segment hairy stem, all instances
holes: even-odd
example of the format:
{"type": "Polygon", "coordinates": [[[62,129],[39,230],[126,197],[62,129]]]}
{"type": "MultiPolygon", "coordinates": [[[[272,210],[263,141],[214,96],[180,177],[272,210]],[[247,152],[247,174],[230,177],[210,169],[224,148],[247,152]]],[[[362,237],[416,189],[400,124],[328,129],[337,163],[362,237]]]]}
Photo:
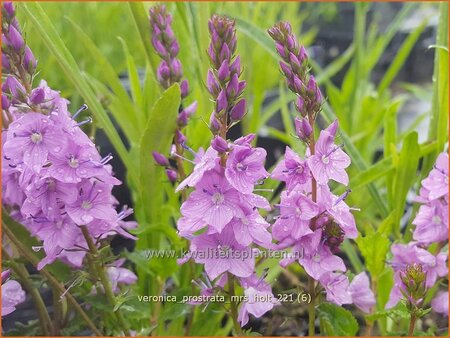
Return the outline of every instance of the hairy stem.
{"type": "MultiPolygon", "coordinates": [[[[64,294],[68,301],[73,307],[75,310],[86,323],[89,328],[98,336],[104,335],[97,329],[95,325],[90,318],[76,300],[65,288],[58,280],[54,278],[52,274],[44,267],[38,272],[45,277],[51,286],[56,288],[63,294],[64,294]]],[[[8,223],[2,222],[2,229],[6,235],[11,241],[19,251],[22,256],[27,260],[36,268],[40,260],[30,251],[30,249],[23,245],[21,241],[16,237],[9,227],[8,223]]]]}
{"type": "MultiPolygon", "coordinates": [[[[315,305],[316,301],[315,297],[316,293],[315,290],[316,284],[315,286],[315,281],[312,277],[308,276],[308,293],[310,294],[311,300],[308,306],[308,313],[309,317],[308,328],[308,336],[315,336],[315,305]]],[[[311,197],[313,202],[317,202],[317,182],[313,176],[312,179],[312,195],[311,197]]],[[[315,144],[314,131],[310,135],[309,144],[310,154],[313,155],[315,154],[315,144]]],[[[314,125],[315,119],[312,113],[310,116],[309,122],[313,129],[314,130],[314,125]]],[[[315,231],[315,219],[311,219],[311,230],[315,231]]]]}
{"type": "Polygon", "coordinates": [[[415,313],[411,313],[410,321],[409,325],[408,336],[413,336],[414,334],[415,324],[417,319],[415,313]]]}
{"type": "Polygon", "coordinates": [[[39,318],[39,322],[44,336],[56,334],[49,315],[45,304],[40,294],[38,289],[34,287],[31,281],[30,276],[23,264],[18,264],[12,260],[12,259],[5,249],[2,246],[2,254],[5,259],[9,261],[11,268],[19,278],[22,285],[31,296],[37,313],[39,318]]]}
{"type": "MultiPolygon", "coordinates": [[[[116,303],[116,299],[111,286],[110,282],[103,265],[98,259],[98,251],[96,246],[86,227],[87,226],[81,226],[82,233],[88,245],[90,253],[93,259],[93,263],[96,269],[96,272],[103,286],[106,297],[111,306],[115,307],[116,303]]],[[[130,334],[127,323],[125,321],[119,308],[117,311],[114,311],[116,317],[119,325],[123,331],[126,336],[130,336],[130,334]]]]}

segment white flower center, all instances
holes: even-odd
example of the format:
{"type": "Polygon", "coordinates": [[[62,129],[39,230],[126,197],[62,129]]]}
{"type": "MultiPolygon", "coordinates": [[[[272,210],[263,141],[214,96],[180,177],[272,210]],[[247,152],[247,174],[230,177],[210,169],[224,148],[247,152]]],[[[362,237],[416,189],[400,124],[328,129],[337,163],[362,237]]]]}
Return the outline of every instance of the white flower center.
{"type": "Polygon", "coordinates": [[[92,203],[89,201],[83,201],[81,205],[81,208],[85,210],[88,210],[92,208],[92,203]]]}
{"type": "Polygon", "coordinates": [[[248,219],[244,218],[241,219],[242,224],[247,226],[248,224],[249,226],[249,222],[250,223],[248,219]]]}
{"type": "Polygon", "coordinates": [[[302,212],[300,208],[298,207],[296,207],[295,212],[297,217],[299,217],[300,216],[302,212]]]}
{"type": "Polygon", "coordinates": [[[218,192],[216,192],[212,197],[212,202],[217,205],[222,204],[224,202],[224,198],[223,194],[222,194],[218,192]]]}
{"type": "Polygon", "coordinates": [[[321,160],[323,164],[329,164],[330,161],[328,156],[324,155],[322,155],[321,160]]]}
{"type": "Polygon", "coordinates": [[[296,172],[297,174],[301,174],[305,171],[304,170],[303,166],[298,166],[296,172]]]}
{"type": "Polygon", "coordinates": [[[31,141],[36,144],[40,143],[42,140],[42,135],[38,132],[33,132],[31,135],[31,141]]]}
{"type": "Polygon", "coordinates": [[[77,160],[74,156],[70,156],[69,162],[69,166],[72,168],[78,168],[79,164],[78,158],[77,160]]]}
{"type": "Polygon", "coordinates": [[[239,162],[240,163],[237,163],[236,167],[237,171],[245,171],[247,168],[247,166],[239,162]]]}
{"type": "Polygon", "coordinates": [[[432,222],[435,224],[441,224],[442,221],[440,217],[436,215],[432,217],[432,222]]]}
{"type": "Polygon", "coordinates": [[[317,263],[320,262],[321,258],[319,254],[317,252],[312,258],[313,261],[317,263]]]}

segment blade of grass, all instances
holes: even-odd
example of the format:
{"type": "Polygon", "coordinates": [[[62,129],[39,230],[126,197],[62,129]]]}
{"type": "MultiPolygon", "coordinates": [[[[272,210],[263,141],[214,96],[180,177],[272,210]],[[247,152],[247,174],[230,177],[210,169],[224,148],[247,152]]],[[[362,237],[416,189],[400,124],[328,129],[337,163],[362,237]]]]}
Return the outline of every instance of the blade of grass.
{"type": "Polygon", "coordinates": [[[428,23],[428,19],[425,19],[413,32],[409,34],[399,49],[391,63],[388,69],[384,75],[378,87],[378,92],[381,97],[389,87],[392,82],[397,75],[400,70],[409,56],[411,52],[424,30],[428,23]]]}

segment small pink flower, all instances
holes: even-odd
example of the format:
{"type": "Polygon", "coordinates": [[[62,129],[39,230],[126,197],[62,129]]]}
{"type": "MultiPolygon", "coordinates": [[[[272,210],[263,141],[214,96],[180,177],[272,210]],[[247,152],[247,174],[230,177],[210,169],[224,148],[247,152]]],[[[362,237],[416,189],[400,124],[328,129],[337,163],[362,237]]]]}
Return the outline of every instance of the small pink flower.
{"type": "Polygon", "coordinates": [[[334,136],[325,130],[322,130],[317,143],[316,142],[315,154],[309,157],[308,162],[312,174],[319,184],[323,185],[328,183],[330,179],[334,180],[345,185],[348,185],[348,176],[345,170],[351,163],[350,157],[341,149],[341,147],[334,144],[334,136]]]}
{"type": "Polygon", "coordinates": [[[239,244],[234,237],[234,233],[230,227],[227,227],[220,233],[209,234],[205,233],[193,238],[190,249],[191,255],[196,262],[205,265],[205,270],[210,279],[214,279],[223,273],[227,271],[238,277],[248,277],[253,273],[255,261],[250,247],[239,244]]]}
{"type": "Polygon", "coordinates": [[[370,313],[372,309],[376,303],[375,296],[370,288],[370,284],[369,279],[366,273],[362,272],[354,277],[349,286],[348,291],[352,298],[354,304],[365,313],[370,313]]]}
{"type": "Polygon", "coordinates": [[[270,175],[264,168],[264,163],[267,152],[262,148],[253,148],[245,146],[234,145],[234,146],[228,157],[225,172],[225,176],[233,187],[242,193],[251,193],[253,190],[254,184],[270,175]]]}

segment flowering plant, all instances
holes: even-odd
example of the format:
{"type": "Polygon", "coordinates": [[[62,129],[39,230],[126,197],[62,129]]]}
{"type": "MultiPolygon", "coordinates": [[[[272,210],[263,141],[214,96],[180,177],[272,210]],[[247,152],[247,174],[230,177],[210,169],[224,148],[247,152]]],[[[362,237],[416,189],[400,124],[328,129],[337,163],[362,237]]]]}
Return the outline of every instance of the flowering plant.
{"type": "Polygon", "coordinates": [[[45,335],[148,336],[311,335],[340,336],[445,335],[448,318],[448,97],[447,18],[447,4],[430,4],[428,10],[440,13],[436,31],[423,40],[428,18],[415,26],[417,4],[394,8],[362,3],[351,5],[354,15],[339,4],[259,3],[90,3],[3,3],[2,13],[2,335],[45,335]],[[353,22],[352,43],[341,44],[342,28],[338,22],[353,22]],[[427,44],[435,34],[434,55],[412,47],[427,44]],[[407,19],[411,29],[403,43],[403,25],[407,19]],[[386,27],[386,11],[394,17],[386,27]],[[404,64],[415,72],[401,73],[404,64]]]}

